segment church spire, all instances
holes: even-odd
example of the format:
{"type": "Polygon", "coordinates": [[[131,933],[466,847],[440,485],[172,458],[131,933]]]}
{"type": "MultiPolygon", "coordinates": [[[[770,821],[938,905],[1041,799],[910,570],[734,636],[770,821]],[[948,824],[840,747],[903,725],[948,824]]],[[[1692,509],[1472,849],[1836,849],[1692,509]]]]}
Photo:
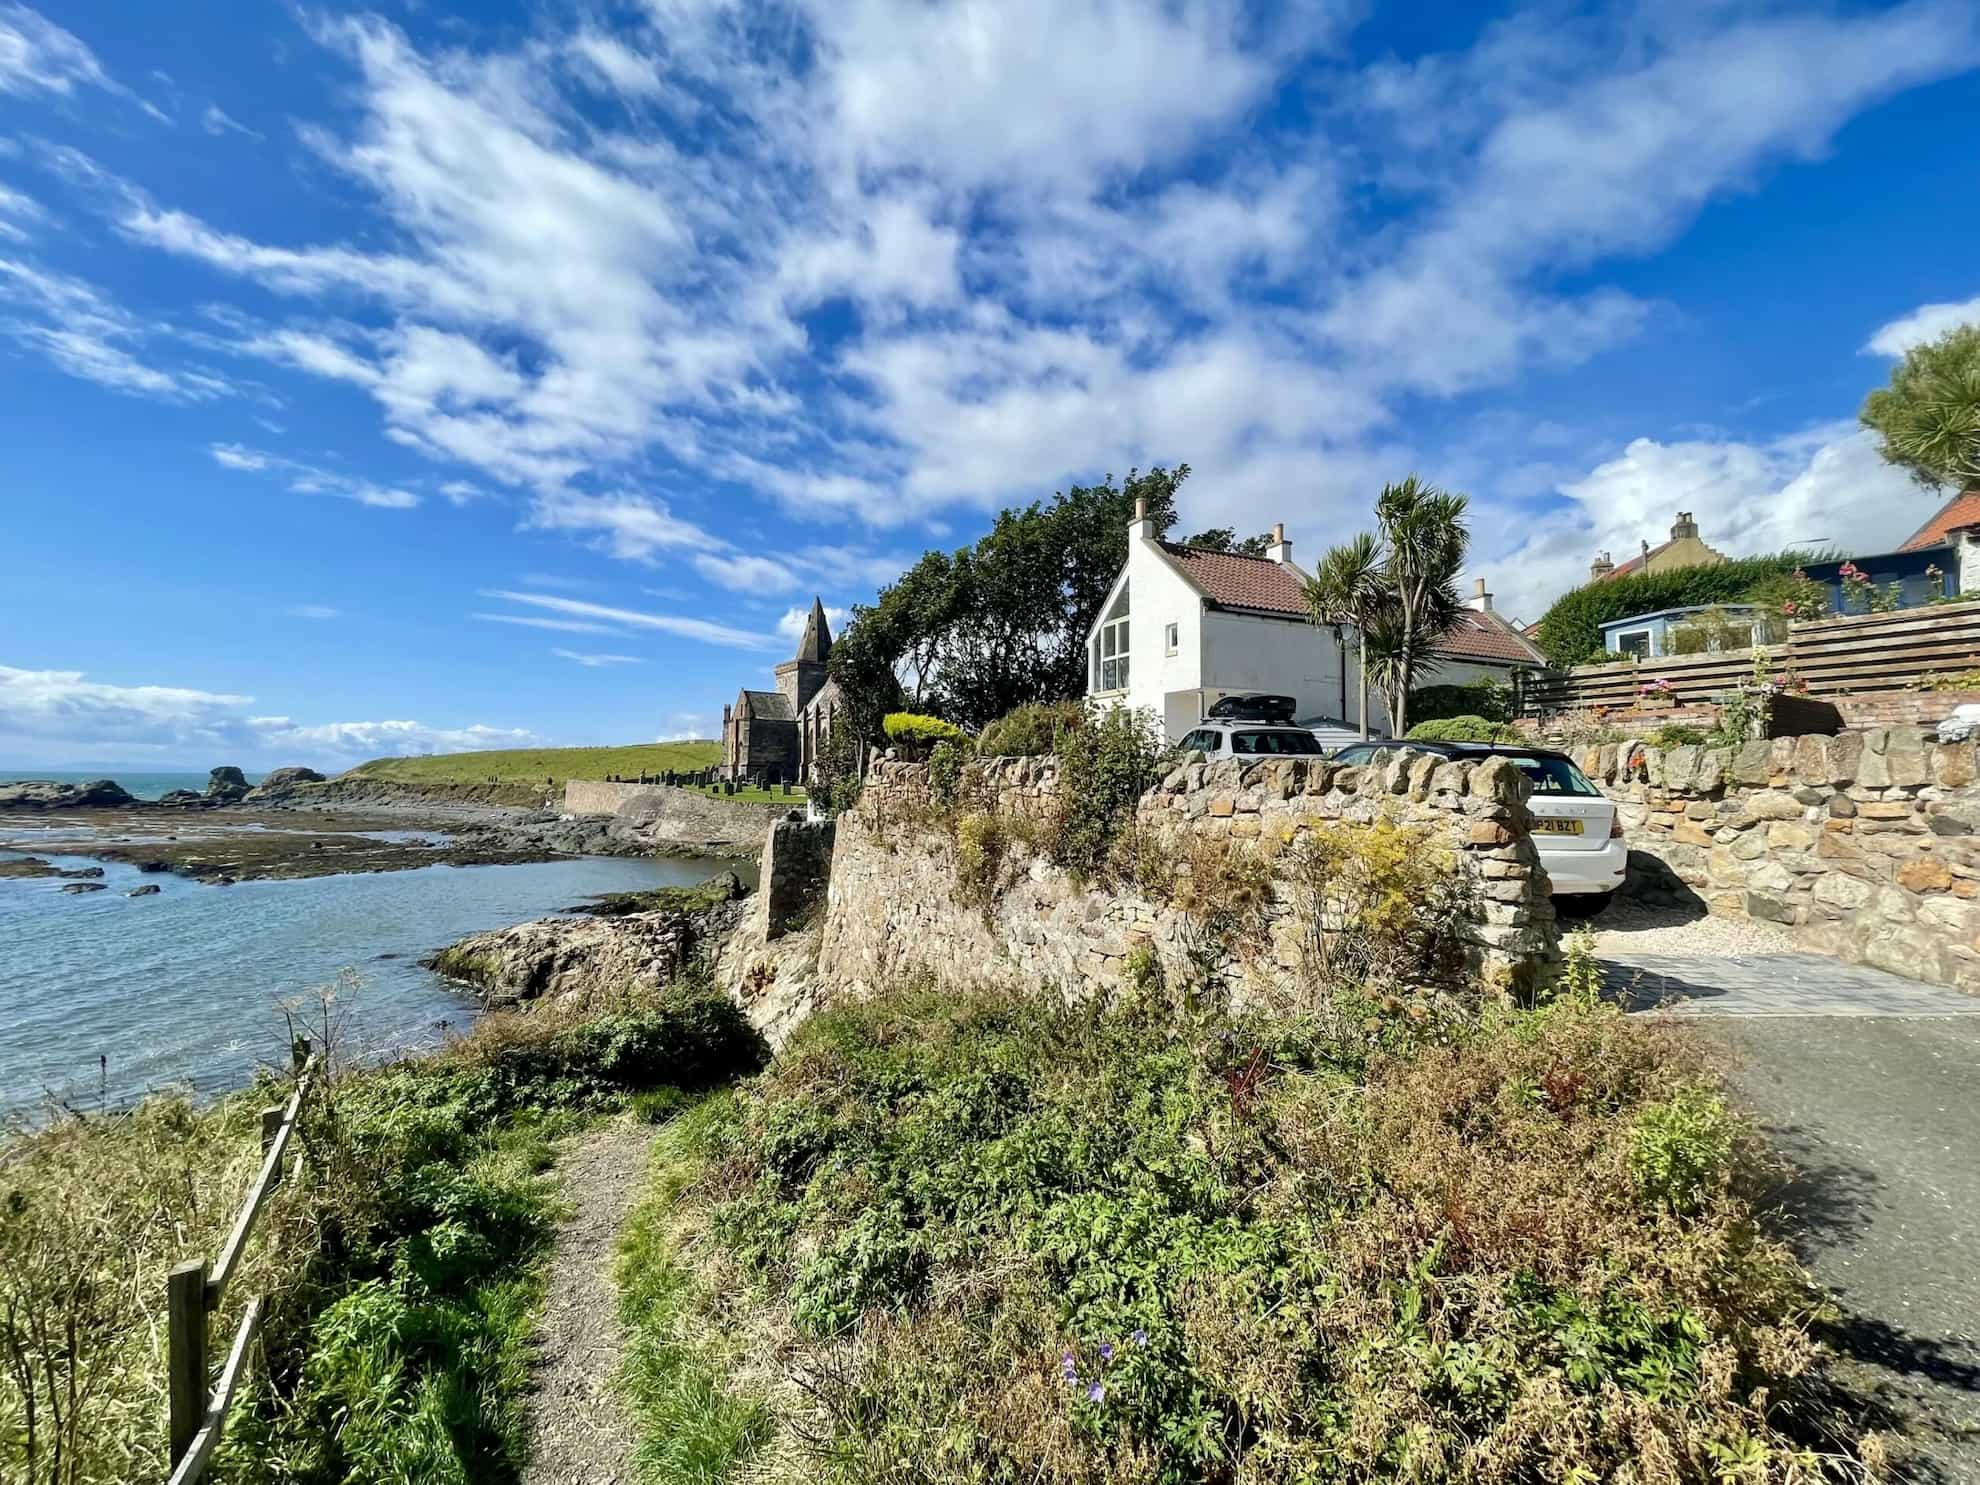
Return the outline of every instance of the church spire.
{"type": "Polygon", "coordinates": [[[828,619],[820,599],[815,595],[813,605],[807,619],[795,660],[823,663],[829,658],[832,640],[828,619]]]}

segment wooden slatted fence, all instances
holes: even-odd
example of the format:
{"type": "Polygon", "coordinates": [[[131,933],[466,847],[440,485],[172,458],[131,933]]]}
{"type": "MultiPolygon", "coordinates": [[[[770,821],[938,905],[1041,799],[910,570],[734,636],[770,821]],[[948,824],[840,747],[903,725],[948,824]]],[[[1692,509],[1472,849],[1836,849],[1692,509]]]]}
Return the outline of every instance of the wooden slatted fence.
{"type": "MultiPolygon", "coordinates": [[[[216,1385],[209,1391],[209,1320],[239,1268],[259,1213],[283,1179],[282,1166],[315,1071],[316,1060],[312,1055],[302,1062],[290,1100],[262,1111],[263,1164],[217,1260],[195,1259],[178,1265],[168,1275],[168,1420],[171,1472],[168,1485],[192,1485],[203,1477],[217,1444],[265,1310],[265,1296],[257,1296],[246,1306],[216,1385]]],[[[298,1153],[291,1175],[299,1173],[301,1157],[298,1153]]]]}
{"type": "MultiPolygon", "coordinates": [[[[1939,605],[1796,624],[1784,644],[1768,648],[1768,671],[1790,670],[1805,682],[1811,697],[1826,697],[1902,687],[1934,674],[1952,674],[1980,667],[1980,603],[1939,605]]],[[[1752,651],[1742,650],[1703,655],[1675,656],[1624,663],[1576,667],[1566,672],[1528,676],[1520,692],[1523,716],[1600,707],[1626,707],[1640,702],[1644,685],[1663,680],[1671,687],[1663,704],[1690,705],[1705,703],[1745,681],[1752,671],[1752,651]]]]}

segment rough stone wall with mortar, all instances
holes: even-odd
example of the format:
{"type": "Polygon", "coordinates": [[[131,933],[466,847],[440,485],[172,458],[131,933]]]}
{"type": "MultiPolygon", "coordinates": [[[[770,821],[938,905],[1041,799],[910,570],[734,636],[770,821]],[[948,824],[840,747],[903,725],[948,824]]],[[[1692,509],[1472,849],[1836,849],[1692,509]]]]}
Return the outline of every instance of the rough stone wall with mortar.
{"type": "Polygon", "coordinates": [[[769,824],[804,803],[800,798],[787,803],[742,802],[705,795],[696,789],[572,779],[566,783],[564,810],[575,815],[608,815],[649,826],[657,837],[687,845],[754,844],[761,841],[769,824]]]}
{"type": "MultiPolygon", "coordinates": [[[[1117,886],[1077,886],[1065,871],[1041,859],[1019,857],[987,906],[966,903],[950,836],[928,825],[929,779],[924,765],[882,759],[873,766],[856,809],[840,818],[818,966],[818,982],[829,989],[870,989],[918,968],[974,982],[1010,981],[1114,988],[1122,984],[1129,952],[1146,945],[1167,974],[1186,982],[1203,971],[1204,936],[1183,910],[1117,886]]],[[[1379,818],[1429,829],[1475,886],[1473,916],[1465,935],[1475,967],[1492,977],[1528,978],[1558,957],[1554,917],[1529,832],[1525,779],[1504,760],[1458,764],[1415,757],[1360,769],[1303,759],[1183,765],[1140,801],[1137,821],[1144,829],[1254,844],[1269,856],[1291,845],[1315,822],[1375,823],[1379,818]]],[[[1308,928],[1293,890],[1281,883],[1264,909],[1265,931],[1214,963],[1209,976],[1239,998],[1267,995],[1296,978],[1308,928]]],[[[971,764],[963,786],[973,807],[1008,817],[1049,815],[1056,806],[1057,782],[1053,759],[982,759],[971,764]]]]}
{"type": "Polygon", "coordinates": [[[1602,745],[1577,754],[1584,770],[1616,802],[1633,852],[1626,891],[1657,901],[1700,897],[1712,912],[1784,923],[1807,948],[1935,982],[1980,990],[1980,802],[1974,742],[1939,744],[1920,727],[1888,727],[1841,734],[1755,741],[1738,748],[1682,747],[1665,752],[1636,741],[1602,745]]]}

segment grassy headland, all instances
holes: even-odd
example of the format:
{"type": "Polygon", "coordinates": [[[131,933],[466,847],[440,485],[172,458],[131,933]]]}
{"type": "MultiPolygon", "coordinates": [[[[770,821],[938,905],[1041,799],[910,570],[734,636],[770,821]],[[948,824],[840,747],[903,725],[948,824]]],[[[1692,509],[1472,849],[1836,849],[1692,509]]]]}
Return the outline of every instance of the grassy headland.
{"type": "Polygon", "coordinates": [[[720,762],[721,744],[698,740],[609,747],[498,750],[374,759],[340,774],[339,783],[363,780],[443,797],[471,798],[492,803],[539,804],[547,794],[560,794],[568,779],[599,779],[702,769],[720,762]]]}

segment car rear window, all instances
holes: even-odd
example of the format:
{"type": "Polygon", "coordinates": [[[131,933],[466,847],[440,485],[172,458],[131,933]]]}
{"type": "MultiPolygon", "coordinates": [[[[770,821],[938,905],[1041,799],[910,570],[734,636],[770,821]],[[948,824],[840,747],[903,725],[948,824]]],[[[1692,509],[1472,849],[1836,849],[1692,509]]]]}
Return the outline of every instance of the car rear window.
{"type": "Polygon", "coordinates": [[[1600,792],[1570,760],[1563,758],[1513,756],[1511,760],[1527,778],[1533,795],[1574,796],[1600,797],[1600,792]]]}
{"type": "Polygon", "coordinates": [[[1281,731],[1244,731],[1234,732],[1231,739],[1232,753],[1243,756],[1265,755],[1280,756],[1318,756],[1323,751],[1318,741],[1310,732],[1289,729],[1281,731]]]}

